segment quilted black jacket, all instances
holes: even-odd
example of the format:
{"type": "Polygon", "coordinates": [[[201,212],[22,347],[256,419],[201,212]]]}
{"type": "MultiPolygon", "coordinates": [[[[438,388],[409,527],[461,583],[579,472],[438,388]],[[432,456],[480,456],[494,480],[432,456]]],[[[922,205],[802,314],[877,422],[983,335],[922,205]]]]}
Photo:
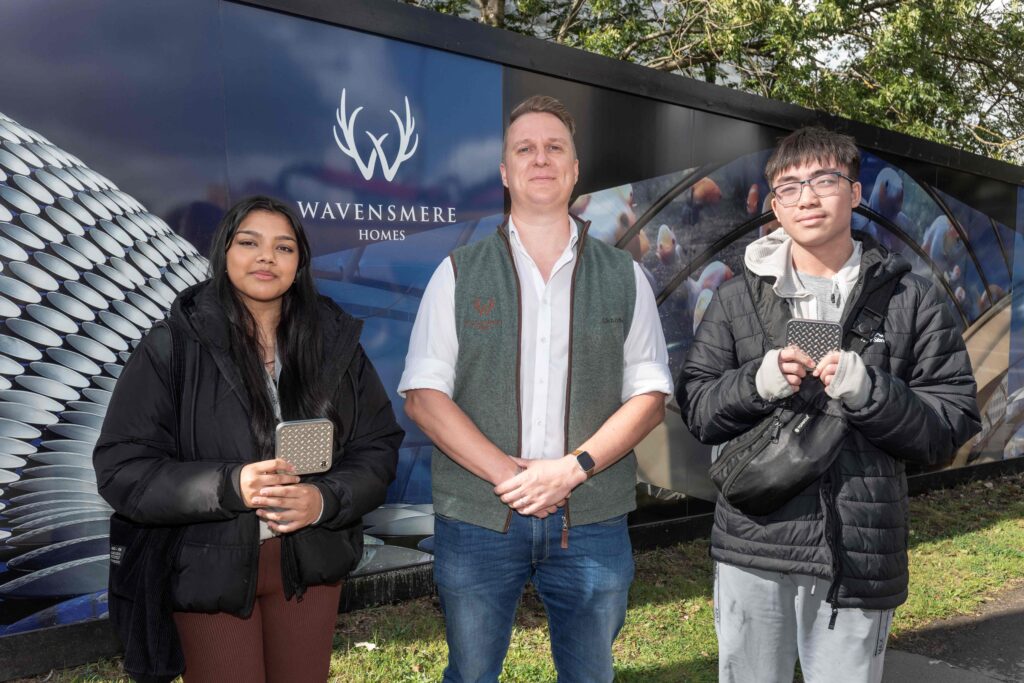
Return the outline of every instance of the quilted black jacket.
{"type": "MultiPolygon", "coordinates": [[[[179,424],[175,426],[171,382],[171,337],[166,326],[156,325],[133,353],[116,385],[93,457],[99,490],[116,512],[137,523],[151,525],[182,525],[181,541],[171,567],[172,606],[178,611],[225,612],[247,617],[253,609],[258,561],[258,517],[243,503],[236,487],[241,466],[256,459],[256,447],[249,427],[248,398],[230,355],[228,327],[211,285],[204,282],[181,293],[167,320],[184,339],[184,371],[179,424]],[[180,460],[175,452],[176,428],[184,452],[180,460]]],[[[332,399],[343,424],[336,425],[334,463],[327,473],[304,476],[302,480],[319,486],[325,506],[319,523],[282,536],[282,567],[286,596],[301,595],[308,586],[334,582],[344,577],[358,562],[362,553],[361,516],[384,502],[387,487],[395,476],[398,448],[403,436],[384,388],[358,341],[362,324],[322,296],[319,308],[324,351],[322,371],[334,393],[332,399]]]]}
{"type": "MultiPolygon", "coordinates": [[[[833,466],[821,479],[771,515],[751,517],[736,510],[718,496],[710,552],[716,560],[744,567],[817,576],[832,582],[827,598],[834,608],[893,609],[906,600],[908,581],[908,504],[905,462],[936,466],[952,458],[959,446],[980,430],[975,382],[961,333],[938,287],[911,272],[906,260],[863,236],[861,274],[849,300],[856,302],[891,278],[899,278],[879,338],[861,353],[873,386],[865,408],[845,411],[851,430],[833,466]]],[[[747,431],[774,407],[759,397],[754,378],[765,352],[772,347],[755,315],[755,305],[773,340],[785,340],[785,322],[791,317],[789,305],[772,291],[773,278],[760,278],[744,270],[744,275],[726,282],[717,291],[696,334],[677,385],[677,399],[689,430],[704,443],[721,444],[747,431]]],[[[857,306],[847,306],[844,317],[849,315],[857,306]]]]}

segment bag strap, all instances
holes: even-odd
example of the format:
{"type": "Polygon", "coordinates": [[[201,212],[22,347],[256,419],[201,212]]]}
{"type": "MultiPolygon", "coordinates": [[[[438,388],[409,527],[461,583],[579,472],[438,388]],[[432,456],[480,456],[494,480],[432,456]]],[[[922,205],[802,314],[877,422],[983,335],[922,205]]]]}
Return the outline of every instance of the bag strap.
{"type": "Polygon", "coordinates": [[[889,304],[897,286],[902,278],[898,276],[892,278],[871,292],[860,306],[853,323],[846,332],[846,336],[851,337],[847,344],[848,349],[860,355],[876,333],[881,329],[885,319],[889,304]]]}
{"type": "Polygon", "coordinates": [[[751,304],[751,308],[762,332],[763,343],[762,346],[766,352],[771,347],[773,341],[763,320],[757,308],[757,304],[752,287],[750,286],[749,273],[744,263],[742,276],[751,304]]]}
{"type": "MultiPolygon", "coordinates": [[[[852,325],[845,332],[844,337],[852,337],[845,346],[860,355],[876,333],[880,330],[885,320],[889,304],[894,293],[903,276],[898,276],[890,279],[871,292],[859,306],[852,325]]],[[[766,346],[773,343],[767,328],[759,313],[753,291],[744,265],[743,277],[755,317],[761,329],[766,346]]]]}

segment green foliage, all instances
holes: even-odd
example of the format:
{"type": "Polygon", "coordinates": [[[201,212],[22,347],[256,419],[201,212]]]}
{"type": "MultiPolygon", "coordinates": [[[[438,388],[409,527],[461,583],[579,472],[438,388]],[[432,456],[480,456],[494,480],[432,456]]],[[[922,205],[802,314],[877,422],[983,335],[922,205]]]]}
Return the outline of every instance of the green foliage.
{"type": "Polygon", "coordinates": [[[1017,163],[1024,162],[1024,4],[1019,0],[611,0],[404,0],[422,6],[608,56],[785,101],[1017,163]]]}

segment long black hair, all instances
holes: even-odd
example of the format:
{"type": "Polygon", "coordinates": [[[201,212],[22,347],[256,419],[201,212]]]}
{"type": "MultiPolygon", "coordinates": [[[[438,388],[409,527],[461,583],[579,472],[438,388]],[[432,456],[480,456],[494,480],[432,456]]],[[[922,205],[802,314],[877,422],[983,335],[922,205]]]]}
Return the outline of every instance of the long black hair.
{"type": "Polygon", "coordinates": [[[318,297],[310,268],[311,252],[303,226],[294,211],[281,201],[265,196],[252,196],[240,201],[230,208],[222,219],[212,239],[209,258],[211,281],[229,324],[231,354],[247,391],[251,406],[251,429],[261,458],[273,457],[276,420],[267,383],[256,321],[228,277],[226,253],[241,223],[254,211],[265,211],[283,216],[291,225],[297,244],[299,263],[294,282],[283,296],[280,320],[276,332],[277,354],[281,364],[278,390],[282,419],[306,419],[326,416],[330,412],[329,399],[318,370],[321,364],[323,347],[318,316],[318,297]]]}

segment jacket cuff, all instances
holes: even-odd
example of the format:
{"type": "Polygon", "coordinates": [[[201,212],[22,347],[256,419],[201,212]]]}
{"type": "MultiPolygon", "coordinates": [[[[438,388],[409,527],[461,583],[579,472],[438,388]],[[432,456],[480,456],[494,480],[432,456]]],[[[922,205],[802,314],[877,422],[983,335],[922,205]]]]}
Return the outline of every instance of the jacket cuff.
{"type": "Polygon", "coordinates": [[[326,484],[319,482],[310,482],[316,487],[320,494],[322,503],[321,514],[313,524],[316,525],[333,519],[337,517],[340,511],[340,503],[337,497],[331,489],[326,484]]]}
{"type": "Polygon", "coordinates": [[[856,411],[865,407],[870,399],[872,384],[871,378],[861,357],[853,351],[841,351],[836,373],[830,384],[825,390],[827,395],[833,398],[840,399],[848,409],[856,411]]]}
{"type": "Polygon", "coordinates": [[[755,384],[758,395],[765,401],[775,401],[789,397],[793,392],[793,388],[788,382],[780,369],[778,360],[781,349],[772,349],[766,353],[755,376],[755,384]]]}
{"type": "Polygon", "coordinates": [[[250,510],[245,504],[241,493],[240,480],[240,475],[243,465],[235,465],[228,470],[227,475],[228,485],[224,487],[224,495],[223,504],[226,509],[237,512],[242,512],[250,510]]]}

